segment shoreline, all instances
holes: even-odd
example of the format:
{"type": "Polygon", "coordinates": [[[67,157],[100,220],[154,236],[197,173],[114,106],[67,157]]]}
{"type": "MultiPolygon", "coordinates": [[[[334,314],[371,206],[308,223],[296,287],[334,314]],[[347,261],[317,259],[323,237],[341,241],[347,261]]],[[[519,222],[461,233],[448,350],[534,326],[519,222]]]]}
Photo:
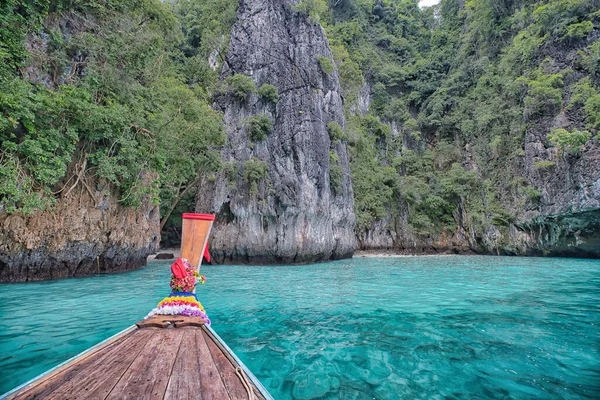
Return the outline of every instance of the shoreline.
{"type": "MultiPolygon", "coordinates": [[[[419,257],[438,257],[442,256],[446,257],[460,255],[462,254],[440,253],[415,253],[411,254],[395,253],[390,251],[368,250],[356,250],[351,258],[396,258],[419,257]]],[[[149,255],[147,258],[147,262],[176,260],[182,254],[179,248],[166,248],[160,249],[154,254],[149,255]],[[166,254],[173,254],[173,258],[161,259],[155,258],[159,254],[166,254]]]]}
{"type": "Polygon", "coordinates": [[[435,257],[446,256],[469,255],[467,254],[459,254],[439,253],[435,254],[429,253],[422,253],[406,254],[389,252],[381,251],[357,250],[354,254],[352,258],[395,258],[418,257],[435,257]]]}

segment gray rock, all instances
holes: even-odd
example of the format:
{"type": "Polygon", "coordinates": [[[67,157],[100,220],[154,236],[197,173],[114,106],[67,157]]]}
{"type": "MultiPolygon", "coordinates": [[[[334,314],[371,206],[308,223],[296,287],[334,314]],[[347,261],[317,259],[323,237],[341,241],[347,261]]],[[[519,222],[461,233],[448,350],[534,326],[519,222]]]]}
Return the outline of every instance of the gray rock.
{"type": "Polygon", "coordinates": [[[146,257],[157,250],[160,239],[159,231],[159,209],[148,202],[137,209],[120,205],[116,197],[105,192],[104,203],[106,207],[102,209],[94,208],[95,200],[84,190],[79,195],[75,189],[68,197],[59,200],[51,211],[36,213],[28,216],[0,213],[0,282],[21,282],[91,275],[99,273],[121,272],[136,269],[146,264],[146,257]]]}
{"type": "Polygon", "coordinates": [[[155,256],[155,259],[160,260],[165,260],[172,259],[174,258],[174,254],[172,253],[160,253],[155,256]]]}
{"type": "Polygon", "coordinates": [[[274,263],[298,263],[350,257],[355,249],[353,199],[346,143],[331,143],[326,125],[332,120],[344,126],[343,102],[337,71],[327,75],[321,68],[316,57],[323,56],[333,60],[323,28],[294,10],[291,2],[276,0],[241,0],[236,21],[232,31],[230,45],[221,75],[222,80],[234,74],[243,74],[252,78],[257,88],[266,83],[277,86],[280,101],[274,104],[252,94],[247,102],[241,102],[232,96],[224,95],[217,100],[216,107],[223,109],[228,139],[221,158],[234,167],[234,178],[223,173],[213,179],[203,181],[197,199],[196,211],[218,213],[211,237],[211,253],[215,262],[274,263]],[[247,116],[265,113],[273,122],[273,130],[263,142],[251,143],[245,128],[247,116]],[[269,176],[258,183],[258,193],[252,193],[251,186],[243,177],[244,163],[253,157],[266,162],[269,176]],[[342,170],[342,182],[338,193],[330,187],[330,150],[338,156],[342,170]]]}

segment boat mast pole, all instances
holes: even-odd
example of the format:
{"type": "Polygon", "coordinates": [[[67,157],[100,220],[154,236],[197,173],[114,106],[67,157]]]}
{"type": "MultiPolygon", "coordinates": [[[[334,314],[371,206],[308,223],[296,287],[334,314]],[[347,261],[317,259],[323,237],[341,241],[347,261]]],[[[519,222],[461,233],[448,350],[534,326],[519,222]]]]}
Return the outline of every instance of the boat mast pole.
{"type": "MultiPolygon", "coordinates": [[[[183,214],[183,230],[181,252],[181,257],[186,258],[196,269],[199,275],[202,261],[215,216],[211,214],[183,214]]],[[[193,293],[196,293],[195,287],[193,293]]]]}

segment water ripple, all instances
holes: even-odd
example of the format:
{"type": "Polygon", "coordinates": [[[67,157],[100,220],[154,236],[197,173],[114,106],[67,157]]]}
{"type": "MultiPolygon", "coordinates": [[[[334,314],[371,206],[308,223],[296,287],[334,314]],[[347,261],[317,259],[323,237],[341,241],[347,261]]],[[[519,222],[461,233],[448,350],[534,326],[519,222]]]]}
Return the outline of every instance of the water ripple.
{"type": "MultiPolygon", "coordinates": [[[[363,259],[294,267],[207,266],[202,269],[209,281],[200,290],[200,297],[217,331],[278,399],[391,399],[402,398],[429,399],[567,399],[600,398],[600,261],[586,260],[457,256],[363,259]]],[[[138,271],[115,275],[21,285],[0,285],[0,368],[4,379],[0,380],[0,394],[141,319],[168,290],[168,263],[156,264],[138,271]]]]}

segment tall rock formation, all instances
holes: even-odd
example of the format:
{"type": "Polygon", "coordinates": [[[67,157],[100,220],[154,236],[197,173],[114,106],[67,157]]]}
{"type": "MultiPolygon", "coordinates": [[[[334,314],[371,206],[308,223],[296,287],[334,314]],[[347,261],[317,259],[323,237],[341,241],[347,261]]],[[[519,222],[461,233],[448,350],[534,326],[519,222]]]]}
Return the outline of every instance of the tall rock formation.
{"type": "Polygon", "coordinates": [[[230,93],[219,98],[215,106],[223,110],[228,138],[222,157],[226,164],[225,172],[203,183],[197,199],[197,211],[218,213],[217,219],[211,235],[211,252],[216,262],[275,263],[297,263],[351,257],[355,246],[354,231],[353,194],[350,179],[347,148],[343,141],[331,141],[327,125],[333,121],[344,127],[343,101],[337,71],[328,71],[326,57],[333,65],[331,52],[323,28],[305,15],[294,10],[293,2],[278,0],[241,0],[236,20],[232,30],[230,46],[221,74],[222,81],[235,74],[250,76],[257,88],[266,83],[277,87],[279,98],[276,104],[254,93],[245,102],[230,93]],[[262,113],[272,121],[272,129],[266,139],[254,142],[250,139],[248,117],[262,113]]]}

